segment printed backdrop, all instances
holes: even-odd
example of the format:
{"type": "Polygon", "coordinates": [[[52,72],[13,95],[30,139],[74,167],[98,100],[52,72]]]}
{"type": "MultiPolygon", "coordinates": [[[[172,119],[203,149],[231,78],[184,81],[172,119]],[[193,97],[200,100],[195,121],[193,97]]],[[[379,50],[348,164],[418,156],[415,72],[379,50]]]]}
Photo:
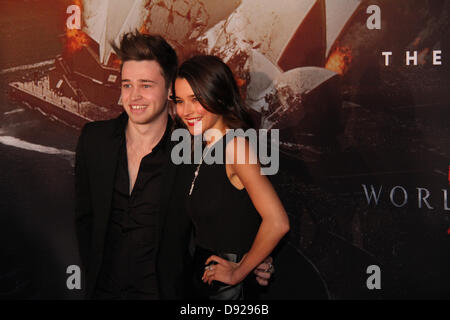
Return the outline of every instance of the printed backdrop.
{"type": "Polygon", "coordinates": [[[301,299],[310,297],[386,299],[399,298],[450,298],[450,204],[448,192],[450,180],[450,95],[449,63],[450,1],[440,0],[229,0],[83,0],[1,0],[0,5],[0,217],[1,224],[0,298],[49,298],[78,299],[83,291],[66,287],[68,265],[80,265],[73,221],[74,192],[73,183],[74,150],[82,125],[90,121],[113,118],[121,112],[119,61],[112,51],[109,41],[117,41],[124,32],[135,30],[163,35],[174,47],[182,60],[199,53],[218,55],[232,68],[253,117],[259,128],[280,130],[280,170],[271,178],[289,214],[292,230],[274,254],[276,274],[264,297],[276,299],[301,299]]]}

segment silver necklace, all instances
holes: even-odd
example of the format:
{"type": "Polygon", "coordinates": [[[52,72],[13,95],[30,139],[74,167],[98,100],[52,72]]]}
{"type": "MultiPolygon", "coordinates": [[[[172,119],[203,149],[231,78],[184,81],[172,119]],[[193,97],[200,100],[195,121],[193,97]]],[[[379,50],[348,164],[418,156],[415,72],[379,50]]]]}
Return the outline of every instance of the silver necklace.
{"type": "Polygon", "coordinates": [[[203,152],[202,157],[199,164],[198,165],[194,174],[194,177],[192,181],[189,193],[189,197],[191,195],[195,184],[195,182],[199,173],[200,168],[203,162],[205,156],[208,151],[209,148],[207,147],[205,147],[205,150],[203,152]]]}

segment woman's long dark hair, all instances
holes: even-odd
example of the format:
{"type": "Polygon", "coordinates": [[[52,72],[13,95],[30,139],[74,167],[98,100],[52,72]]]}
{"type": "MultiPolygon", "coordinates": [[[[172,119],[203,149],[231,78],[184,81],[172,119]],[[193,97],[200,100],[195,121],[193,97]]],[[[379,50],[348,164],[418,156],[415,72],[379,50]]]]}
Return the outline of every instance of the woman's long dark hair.
{"type": "MultiPolygon", "coordinates": [[[[248,113],[231,70],[222,60],[217,57],[210,55],[198,55],[187,60],[178,68],[177,78],[185,79],[191,87],[196,97],[204,108],[211,113],[222,115],[225,124],[232,129],[242,128],[243,130],[253,127],[251,119],[248,113]]],[[[176,97],[175,86],[175,79],[172,85],[172,93],[176,97]]]]}

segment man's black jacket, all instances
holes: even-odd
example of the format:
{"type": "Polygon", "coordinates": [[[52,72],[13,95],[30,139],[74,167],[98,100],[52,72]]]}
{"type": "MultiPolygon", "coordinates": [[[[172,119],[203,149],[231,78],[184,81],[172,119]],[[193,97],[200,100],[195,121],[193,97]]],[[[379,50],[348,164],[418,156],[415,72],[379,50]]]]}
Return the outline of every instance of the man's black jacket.
{"type": "MultiPolygon", "coordinates": [[[[86,289],[86,298],[92,298],[102,261],[105,243],[105,239],[111,207],[111,202],[116,168],[121,140],[128,118],[125,112],[117,118],[112,120],[93,122],[85,125],[80,136],[76,152],[75,179],[76,201],[76,229],[86,289]]],[[[190,180],[183,177],[187,173],[186,166],[177,166],[173,164],[168,153],[162,193],[160,214],[157,219],[156,266],[160,297],[164,299],[181,299],[187,297],[190,262],[188,247],[190,239],[191,225],[182,200],[188,192],[188,186],[179,183],[190,180]]],[[[169,141],[172,147],[174,142],[169,141]]]]}

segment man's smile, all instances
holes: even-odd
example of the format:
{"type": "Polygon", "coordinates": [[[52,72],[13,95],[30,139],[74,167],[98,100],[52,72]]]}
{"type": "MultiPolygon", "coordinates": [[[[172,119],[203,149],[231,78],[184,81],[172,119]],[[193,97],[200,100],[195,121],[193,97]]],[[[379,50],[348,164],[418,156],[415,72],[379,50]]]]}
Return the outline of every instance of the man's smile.
{"type": "Polygon", "coordinates": [[[141,112],[145,110],[148,106],[149,105],[139,105],[135,104],[137,105],[129,105],[130,108],[132,112],[141,112]]]}

